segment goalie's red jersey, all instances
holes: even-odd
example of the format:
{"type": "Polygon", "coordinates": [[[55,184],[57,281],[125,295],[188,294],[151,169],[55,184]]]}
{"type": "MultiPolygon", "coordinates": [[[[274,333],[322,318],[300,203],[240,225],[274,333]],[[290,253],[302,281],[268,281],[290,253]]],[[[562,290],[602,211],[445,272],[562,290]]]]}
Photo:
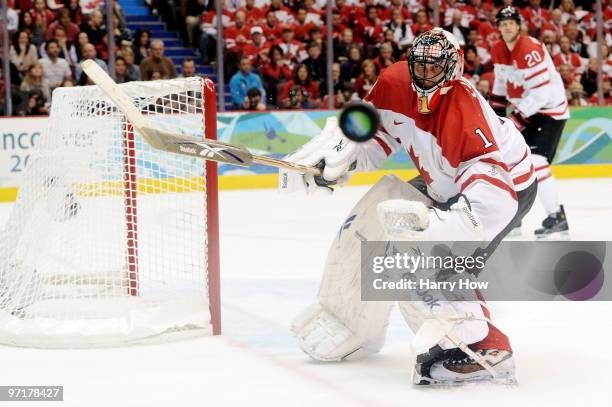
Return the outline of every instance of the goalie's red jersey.
{"type": "Polygon", "coordinates": [[[374,138],[363,146],[364,150],[368,150],[360,162],[360,167],[365,169],[378,167],[386,157],[404,147],[427,184],[429,194],[440,203],[462,192],[471,201],[472,209],[481,217],[486,238],[493,238],[510,222],[517,209],[517,192],[526,188],[534,182],[535,178],[529,149],[521,135],[511,121],[498,117],[474,87],[465,79],[458,80],[453,87],[443,89],[440,105],[429,114],[418,113],[418,94],[413,90],[407,62],[403,61],[394,64],[382,72],[374,86],[365,99],[379,110],[382,122],[381,129],[374,138]]]}
{"type": "Polygon", "coordinates": [[[531,37],[522,34],[511,52],[503,40],[496,42],[492,48],[491,55],[494,66],[495,81],[492,94],[506,97],[524,117],[529,117],[537,113],[547,115],[558,120],[569,118],[568,104],[562,79],[556,69],[552,60],[543,44],[531,37]]]}

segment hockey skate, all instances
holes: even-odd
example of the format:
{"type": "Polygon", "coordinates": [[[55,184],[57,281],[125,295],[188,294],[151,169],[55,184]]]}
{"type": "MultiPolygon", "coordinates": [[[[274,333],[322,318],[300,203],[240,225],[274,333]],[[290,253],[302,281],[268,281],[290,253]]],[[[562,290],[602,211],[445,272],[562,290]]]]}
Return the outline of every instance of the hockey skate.
{"type": "Polygon", "coordinates": [[[417,356],[413,381],[415,385],[453,386],[476,382],[489,382],[508,385],[516,384],[515,373],[515,367],[512,353],[504,350],[478,350],[474,352],[479,361],[477,361],[458,348],[443,350],[440,346],[436,345],[427,352],[417,356]],[[482,364],[487,364],[487,369],[482,364]]]}
{"type": "Polygon", "coordinates": [[[550,239],[569,240],[569,227],[563,205],[560,205],[560,210],[557,212],[548,216],[542,223],[542,227],[534,231],[535,235],[537,239],[550,239]]]}

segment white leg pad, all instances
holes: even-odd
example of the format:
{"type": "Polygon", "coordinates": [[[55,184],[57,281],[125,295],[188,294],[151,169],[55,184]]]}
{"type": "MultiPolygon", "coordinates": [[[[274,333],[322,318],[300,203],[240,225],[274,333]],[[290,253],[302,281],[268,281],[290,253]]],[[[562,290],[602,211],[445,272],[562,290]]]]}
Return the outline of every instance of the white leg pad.
{"type": "Polygon", "coordinates": [[[380,301],[361,301],[361,243],[365,241],[383,241],[388,239],[383,227],[378,218],[377,209],[378,204],[389,199],[403,199],[430,203],[428,198],[411,185],[393,175],[387,175],[374,185],[350,212],[333,242],[328,254],[318,296],[318,300],[322,307],[337,318],[354,333],[374,346],[382,346],[384,334],[393,303],[380,301]]]}
{"type": "Polygon", "coordinates": [[[295,336],[299,346],[305,353],[315,360],[324,361],[339,361],[345,359],[351,359],[359,357],[365,353],[365,349],[361,349],[365,339],[359,337],[350,331],[340,320],[321,308],[320,304],[314,304],[306,309],[293,321],[291,329],[295,336]]]}
{"type": "Polygon", "coordinates": [[[354,358],[379,351],[383,347],[389,316],[394,302],[374,301],[361,301],[361,242],[366,241],[381,241],[387,239],[386,233],[378,218],[377,207],[379,203],[392,199],[401,199],[422,202],[426,205],[430,203],[428,198],[411,185],[393,175],[387,175],[371,188],[350,212],[335,238],[329,251],[318,295],[318,304],[307,309],[294,320],[292,330],[301,349],[314,359],[322,361],[335,361],[354,358]]]}

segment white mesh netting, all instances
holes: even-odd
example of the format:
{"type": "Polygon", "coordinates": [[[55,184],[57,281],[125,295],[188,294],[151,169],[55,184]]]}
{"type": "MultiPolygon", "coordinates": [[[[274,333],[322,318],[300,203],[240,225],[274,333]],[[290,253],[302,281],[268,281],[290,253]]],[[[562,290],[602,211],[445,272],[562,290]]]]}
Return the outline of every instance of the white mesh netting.
{"type": "MultiPolygon", "coordinates": [[[[207,283],[207,222],[205,161],[152,150],[136,135],[120,113],[97,86],[75,88],[61,88],[54,92],[49,128],[39,139],[26,169],[19,194],[7,224],[0,235],[0,343],[24,346],[53,347],[103,346],[154,340],[180,335],[211,333],[207,283]]],[[[121,86],[140,108],[147,119],[166,130],[202,138],[204,131],[203,81],[200,77],[165,81],[128,83],[121,86]]]]}

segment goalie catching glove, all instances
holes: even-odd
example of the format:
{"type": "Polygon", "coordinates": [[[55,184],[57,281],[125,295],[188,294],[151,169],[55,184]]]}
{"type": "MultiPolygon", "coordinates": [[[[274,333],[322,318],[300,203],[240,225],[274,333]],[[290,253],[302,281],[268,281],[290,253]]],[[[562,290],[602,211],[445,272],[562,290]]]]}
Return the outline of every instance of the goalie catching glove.
{"type": "Polygon", "coordinates": [[[280,170],[279,187],[280,192],[291,192],[303,190],[310,193],[321,190],[329,193],[333,191],[332,186],[342,186],[349,180],[357,165],[358,145],[344,136],[338,125],[337,117],[329,117],[321,133],[308,142],[299,150],[284,159],[299,164],[317,167],[322,170],[321,175],[315,176],[311,174],[301,174],[285,170],[280,170]]]}

